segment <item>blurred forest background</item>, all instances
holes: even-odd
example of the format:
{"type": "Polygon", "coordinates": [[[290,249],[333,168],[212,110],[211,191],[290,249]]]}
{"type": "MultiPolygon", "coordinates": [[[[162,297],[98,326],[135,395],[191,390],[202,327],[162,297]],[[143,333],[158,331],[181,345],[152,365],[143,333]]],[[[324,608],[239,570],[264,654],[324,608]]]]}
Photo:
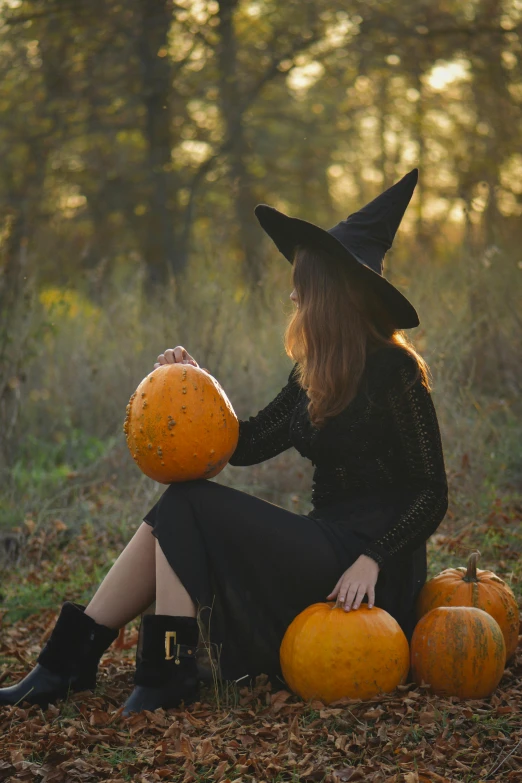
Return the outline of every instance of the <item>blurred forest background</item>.
{"type": "MultiPolygon", "coordinates": [[[[122,428],[127,400],[163,350],[181,344],[220,381],[241,419],[257,413],[283,386],[292,363],[283,350],[282,333],[292,311],[290,265],[270,244],[255,220],[253,208],[260,201],[328,228],[364,204],[412,168],[420,167],[419,185],[385,264],[385,275],[415,303],[422,325],[406,333],[430,365],[451,488],[449,518],[454,542],[484,522],[493,508],[506,507],[505,530],[521,508],[522,424],[522,0],[197,0],[4,0],[0,4],[0,520],[6,557],[13,561],[23,536],[51,523],[71,536],[84,524],[135,527],[163,488],[141,475],[126,449],[122,428]]],[[[216,479],[303,513],[310,509],[311,466],[292,450],[250,469],[227,467],[216,479]]],[[[503,528],[480,528],[493,548],[506,545],[503,528]]],[[[517,581],[519,556],[506,568],[517,581]]],[[[520,555],[515,531],[509,545],[520,555]]]]}

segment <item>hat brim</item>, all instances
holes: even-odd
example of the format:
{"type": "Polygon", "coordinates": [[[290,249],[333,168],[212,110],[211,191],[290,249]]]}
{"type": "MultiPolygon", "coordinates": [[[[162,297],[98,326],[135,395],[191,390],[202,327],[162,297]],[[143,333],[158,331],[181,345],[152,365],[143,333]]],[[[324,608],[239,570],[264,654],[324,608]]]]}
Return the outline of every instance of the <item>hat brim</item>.
{"type": "Polygon", "coordinates": [[[314,224],[304,220],[288,216],[274,208],[264,204],[255,207],[255,214],[261,226],[270,237],[283,256],[293,264],[296,247],[310,243],[330,253],[344,262],[348,271],[360,276],[381,297],[397,328],[415,328],[420,322],[416,310],[405,296],[383,276],[379,274],[365,264],[363,259],[352,253],[338,240],[327,231],[314,224]]]}

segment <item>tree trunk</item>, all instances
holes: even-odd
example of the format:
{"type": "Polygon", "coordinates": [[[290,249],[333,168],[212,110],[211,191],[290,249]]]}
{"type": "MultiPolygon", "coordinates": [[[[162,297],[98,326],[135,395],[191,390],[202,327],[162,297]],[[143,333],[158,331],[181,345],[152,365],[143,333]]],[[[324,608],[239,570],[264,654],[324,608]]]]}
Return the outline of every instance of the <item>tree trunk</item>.
{"type": "Polygon", "coordinates": [[[139,0],[140,28],[138,35],[138,47],[142,76],[142,97],[146,112],[144,132],[147,144],[147,174],[143,199],[146,211],[140,218],[140,243],[147,266],[147,282],[153,286],[167,282],[170,273],[174,275],[182,271],[184,263],[177,252],[175,226],[177,214],[175,202],[176,187],[171,166],[171,152],[170,95],[172,87],[172,77],[170,61],[168,54],[168,37],[171,21],[171,0],[139,0]]]}
{"type": "Polygon", "coordinates": [[[239,0],[219,0],[219,28],[220,40],[218,50],[221,112],[225,123],[227,140],[229,144],[229,170],[232,183],[235,212],[238,223],[239,239],[243,255],[244,277],[254,291],[262,279],[263,272],[259,238],[255,231],[254,209],[257,204],[246,164],[248,149],[243,121],[242,103],[244,97],[238,81],[239,66],[237,59],[237,45],[233,17],[239,0]]]}

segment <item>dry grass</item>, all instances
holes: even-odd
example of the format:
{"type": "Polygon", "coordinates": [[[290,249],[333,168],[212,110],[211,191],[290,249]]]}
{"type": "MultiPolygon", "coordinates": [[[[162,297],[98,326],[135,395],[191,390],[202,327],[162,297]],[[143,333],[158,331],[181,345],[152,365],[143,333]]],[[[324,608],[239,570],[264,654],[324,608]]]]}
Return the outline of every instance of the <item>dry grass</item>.
{"type": "MultiPolygon", "coordinates": [[[[16,392],[17,404],[0,413],[12,423],[10,439],[4,438],[4,462],[0,500],[0,528],[19,526],[28,515],[39,523],[58,515],[71,527],[89,520],[105,522],[83,499],[97,485],[102,496],[107,480],[115,496],[103,512],[132,525],[162,489],[140,475],[126,450],[122,428],[126,403],[141,379],[151,370],[159,352],[182,343],[221,383],[241,419],[257,413],[283,386],[292,363],[281,347],[286,317],[291,313],[289,271],[279,265],[268,266],[263,310],[257,312],[228,271],[220,277],[203,258],[186,283],[195,293],[186,299],[166,289],[160,301],[146,302],[137,283],[122,284],[97,305],[76,292],[45,289],[44,304],[32,309],[32,333],[43,334],[32,343],[16,392]]],[[[520,489],[520,459],[522,367],[516,358],[522,354],[522,333],[517,303],[522,285],[519,269],[497,259],[495,268],[476,264],[470,289],[469,270],[461,264],[423,265],[418,274],[395,273],[396,285],[405,286],[419,310],[422,326],[408,333],[432,369],[433,397],[438,413],[454,505],[462,519],[483,513],[498,494],[518,496],[520,489]]],[[[310,465],[292,450],[258,466],[225,469],[216,479],[299,511],[309,510],[310,465]]],[[[415,262],[409,259],[400,267],[412,271],[415,262]]]]}

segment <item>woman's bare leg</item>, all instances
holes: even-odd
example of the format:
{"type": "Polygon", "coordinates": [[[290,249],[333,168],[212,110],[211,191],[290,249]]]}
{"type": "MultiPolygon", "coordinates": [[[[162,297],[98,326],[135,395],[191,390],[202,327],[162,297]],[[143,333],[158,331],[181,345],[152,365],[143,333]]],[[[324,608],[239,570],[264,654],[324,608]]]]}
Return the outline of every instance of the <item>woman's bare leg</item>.
{"type": "Polygon", "coordinates": [[[159,544],[159,542],[156,538],[156,614],[160,615],[185,616],[196,617],[196,609],[194,603],[177,575],[168,562],[159,544]]]}
{"type": "Polygon", "coordinates": [[[146,610],[155,599],[156,585],[155,538],[152,534],[152,527],[143,522],[104,578],[98,589],[85,610],[85,614],[89,615],[98,623],[114,629],[119,629],[146,610]]]}

